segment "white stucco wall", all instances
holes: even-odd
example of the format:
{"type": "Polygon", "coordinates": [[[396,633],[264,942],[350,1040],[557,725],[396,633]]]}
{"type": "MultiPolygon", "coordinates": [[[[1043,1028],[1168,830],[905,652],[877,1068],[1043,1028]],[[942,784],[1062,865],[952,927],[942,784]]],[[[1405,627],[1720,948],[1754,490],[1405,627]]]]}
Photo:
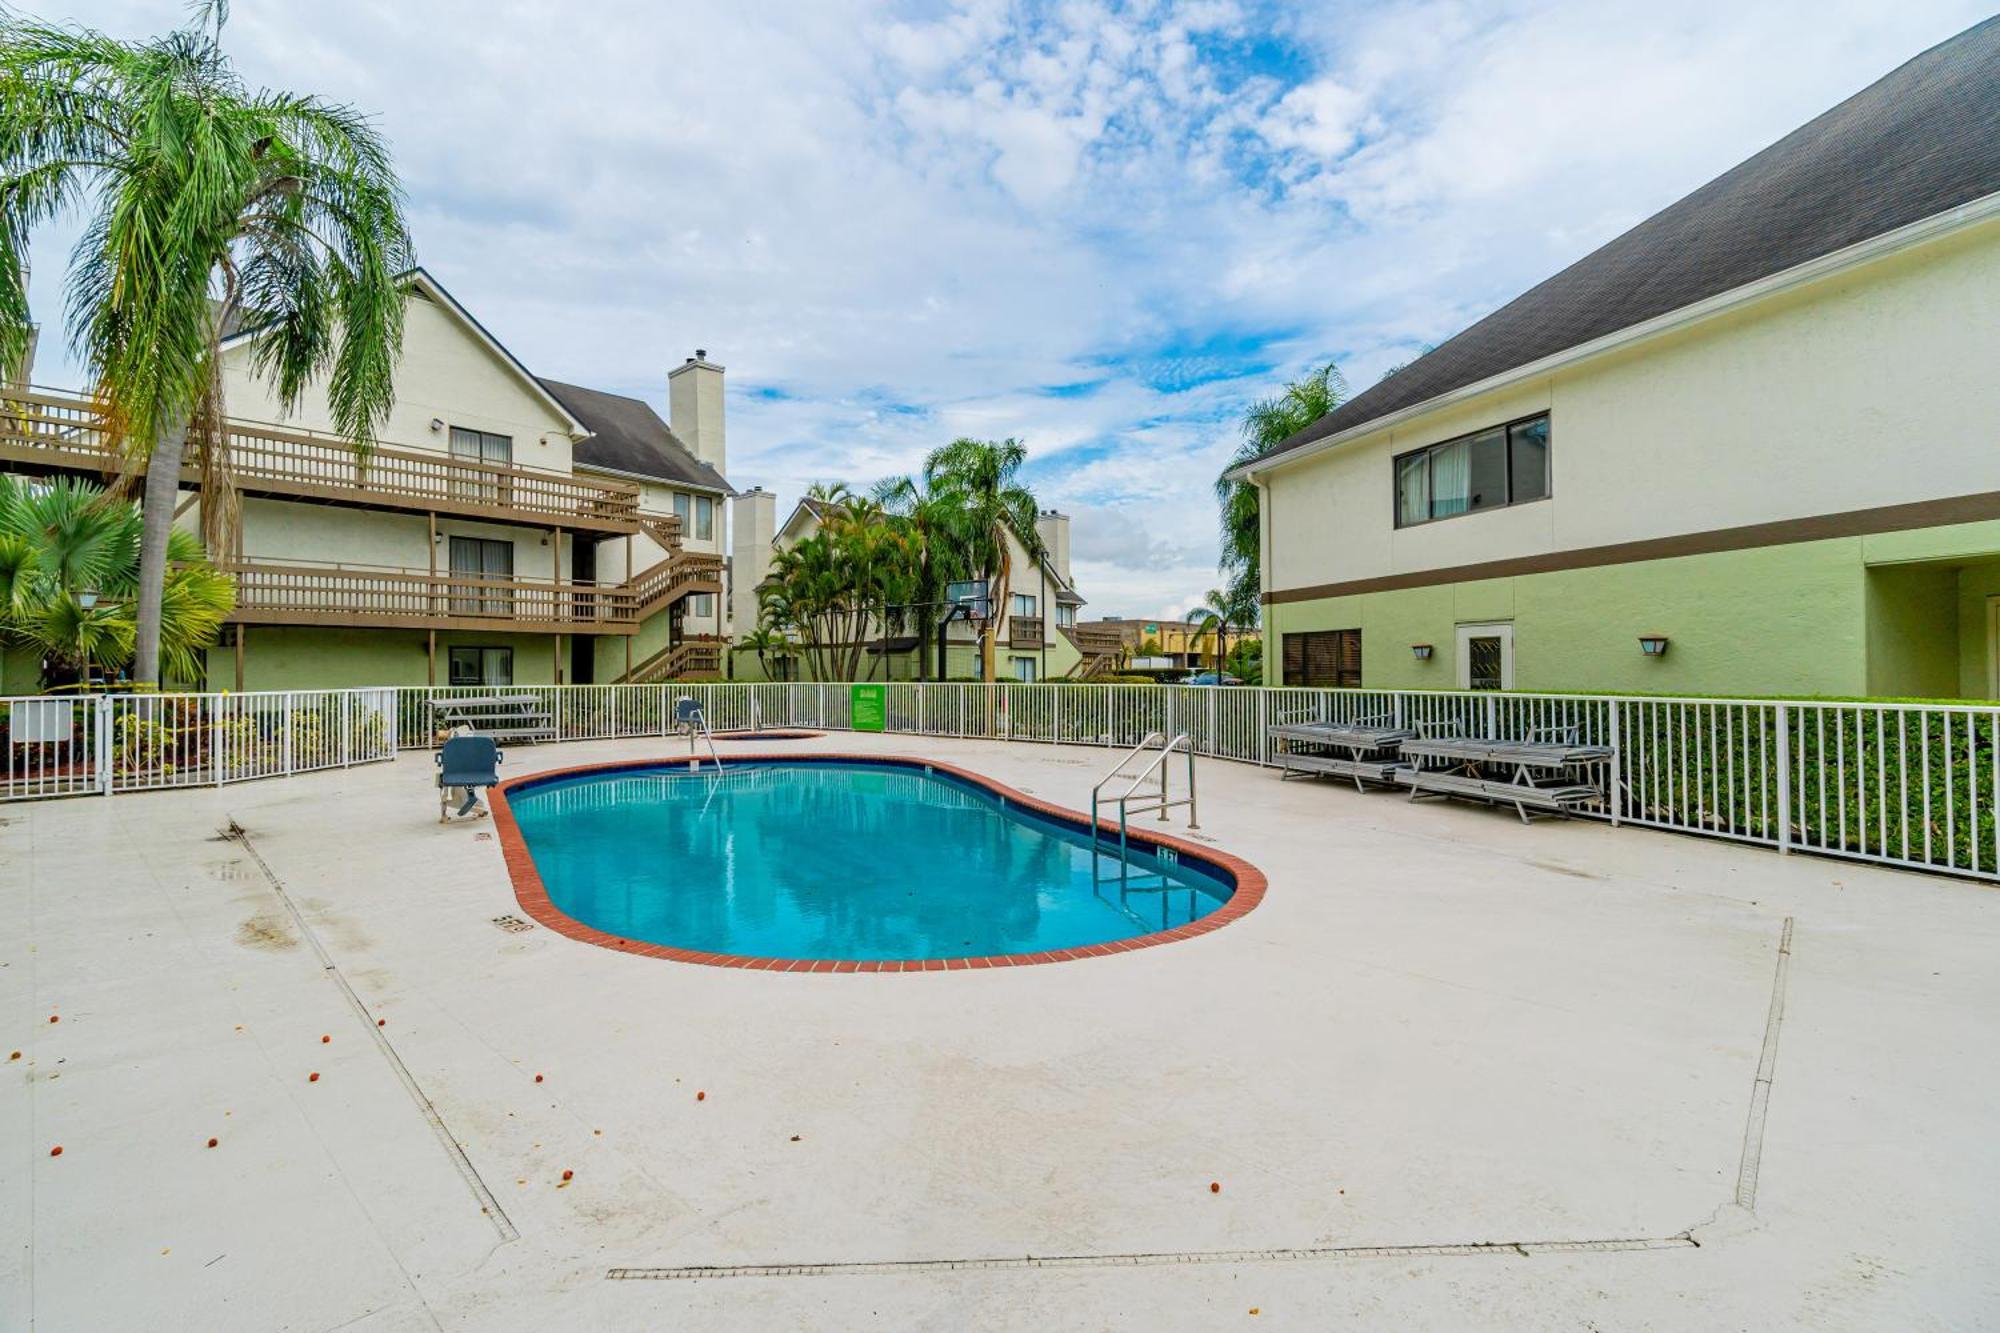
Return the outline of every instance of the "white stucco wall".
{"type": "MultiPolygon", "coordinates": [[[[518,371],[487,347],[450,312],[428,299],[413,296],[406,300],[403,354],[394,376],[396,402],[378,434],[382,443],[405,449],[448,453],[452,425],[510,435],[516,465],[565,472],[571,468],[571,429],[561,414],[523,381],[518,371]],[[432,432],[431,420],[442,419],[445,428],[432,432]]],[[[283,417],[274,387],[253,375],[248,345],[238,344],[224,351],[224,395],[229,416],[333,433],[334,427],[322,383],[310,388],[292,416],[283,417]]]]}
{"type": "Polygon", "coordinates": [[[1989,222],[1652,340],[1376,433],[1266,475],[1266,588],[1285,589],[2000,490],[2000,222],[1989,222]],[[1393,523],[1392,459],[1405,451],[1543,410],[1551,415],[1551,498],[1398,530],[1393,523]]]}

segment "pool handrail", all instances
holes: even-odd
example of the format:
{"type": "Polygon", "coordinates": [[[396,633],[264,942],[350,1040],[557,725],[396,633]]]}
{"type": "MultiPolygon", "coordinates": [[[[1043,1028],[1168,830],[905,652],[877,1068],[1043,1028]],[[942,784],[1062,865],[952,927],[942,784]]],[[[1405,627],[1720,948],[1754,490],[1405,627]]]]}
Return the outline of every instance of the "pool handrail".
{"type": "Polygon", "coordinates": [[[1117,805],[1121,877],[1129,865],[1127,854],[1129,850],[1128,818],[1131,813],[1157,812],[1161,822],[1168,820],[1168,810],[1185,805],[1188,809],[1188,829],[1198,829],[1194,755],[1191,735],[1183,730],[1169,738],[1162,732],[1150,732],[1093,786],[1091,801],[1091,828],[1093,863],[1095,867],[1101,833],[1100,814],[1104,786],[1121,775],[1132,778],[1123,792],[1111,799],[1117,805]],[[1177,799],[1171,798],[1166,761],[1177,749],[1185,755],[1187,770],[1187,796],[1177,799]],[[1157,771],[1158,791],[1150,797],[1150,803],[1131,804],[1133,797],[1157,771]],[[1129,762],[1150,751],[1154,757],[1136,774],[1127,775],[1124,771],[1129,762]]]}

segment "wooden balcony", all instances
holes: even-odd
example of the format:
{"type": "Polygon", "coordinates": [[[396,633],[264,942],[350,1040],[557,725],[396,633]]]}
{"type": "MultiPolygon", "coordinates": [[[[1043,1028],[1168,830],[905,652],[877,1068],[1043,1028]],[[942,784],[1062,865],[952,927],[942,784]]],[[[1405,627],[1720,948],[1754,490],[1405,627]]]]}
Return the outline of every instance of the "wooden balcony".
{"type": "Polygon", "coordinates": [[[1039,649],[1046,646],[1044,620],[1039,616],[1014,615],[1009,617],[1007,647],[1014,649],[1039,649]]]}
{"type": "MultiPolygon", "coordinates": [[[[640,531],[639,490],[634,483],[462,459],[445,454],[380,445],[363,454],[337,437],[231,420],[226,432],[229,465],[239,491],[247,495],[379,509],[442,513],[509,523],[616,534],[640,531]]],[[[120,462],[114,439],[89,398],[36,389],[7,391],[0,399],[0,467],[39,472],[116,473],[120,462]]],[[[198,484],[201,464],[198,449],[191,449],[183,484],[198,484]]]]}
{"type": "Polygon", "coordinates": [[[245,561],[229,567],[237,582],[237,607],[229,618],[233,623],[417,629],[478,629],[509,632],[631,635],[640,624],[633,593],[626,585],[601,585],[519,577],[506,578],[351,566],[245,561]]]}

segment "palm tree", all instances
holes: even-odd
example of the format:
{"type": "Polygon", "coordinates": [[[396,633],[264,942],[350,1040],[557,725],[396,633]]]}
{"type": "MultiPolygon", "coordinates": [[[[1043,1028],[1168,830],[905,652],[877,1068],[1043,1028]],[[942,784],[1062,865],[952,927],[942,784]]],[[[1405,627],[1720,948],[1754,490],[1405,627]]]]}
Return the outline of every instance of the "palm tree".
{"type": "Polygon", "coordinates": [[[982,675],[987,684],[996,681],[995,639],[999,617],[1007,606],[1012,570],[1009,533],[1035,561],[1046,555],[1035,524],[1040,512],[1036,498],[1017,478],[1026,458],[1026,447],[1013,438],[998,442],[961,438],[932,452],[924,461],[924,486],[939,499],[947,539],[965,570],[987,581],[991,605],[980,632],[982,675]]]}
{"type": "Polygon", "coordinates": [[[105,422],[127,457],[127,481],[142,465],[145,473],[133,673],[142,684],[159,680],[171,532],[184,455],[192,433],[201,445],[204,533],[217,551],[235,511],[223,451],[219,340],[238,324],[254,324],[253,366],[274,381],[287,412],[323,373],[335,427],[363,452],[392,405],[392,373],[401,345],[402,305],[396,278],[411,262],[411,247],[386,143],[354,109],[295,94],[245,88],[220,45],[227,3],[211,0],[188,27],[138,43],[0,12],[0,364],[18,364],[31,332],[23,275],[29,231],[79,203],[90,210],[70,261],[67,318],[105,422]]]}
{"type": "Polygon", "coordinates": [[[1241,441],[1214,485],[1221,515],[1221,556],[1218,568],[1228,577],[1232,598],[1255,597],[1261,592],[1259,499],[1257,488],[1248,482],[1231,480],[1227,473],[1250,462],[1335,409],[1348,395],[1348,386],[1334,363],[1330,363],[1289,384],[1278,394],[1255,402],[1246,410],[1241,425],[1241,441]]]}
{"type": "Polygon", "coordinates": [[[914,559],[909,602],[903,607],[890,607],[889,619],[899,629],[907,625],[918,629],[917,665],[921,681],[930,679],[930,660],[927,648],[931,629],[942,624],[949,583],[965,576],[961,554],[950,538],[953,525],[950,509],[953,497],[930,488],[924,478],[904,476],[880,480],[873,489],[874,498],[891,517],[904,527],[914,559]]]}
{"type": "Polygon", "coordinates": [[[1224,656],[1232,611],[1231,600],[1226,592],[1213,588],[1206,595],[1202,605],[1188,612],[1185,618],[1196,628],[1193,637],[1197,643],[1205,634],[1213,636],[1213,659],[1219,683],[1224,670],[1224,656]]]}
{"type": "Polygon", "coordinates": [[[771,663],[790,660],[791,645],[776,624],[762,624],[739,640],[736,647],[753,651],[761,672],[766,680],[778,679],[771,672],[771,663]]]}
{"type": "MultiPolygon", "coordinates": [[[[0,476],[0,639],[32,648],[62,674],[81,674],[92,663],[115,668],[131,660],[136,636],[136,602],[143,521],[135,505],[107,498],[100,487],[68,478],[37,484],[16,477],[0,476]]],[[[174,529],[167,548],[171,563],[162,601],[162,660],[175,679],[194,682],[202,675],[202,652],[215,642],[235,597],[231,579],[207,563],[195,533],[174,529]]]]}

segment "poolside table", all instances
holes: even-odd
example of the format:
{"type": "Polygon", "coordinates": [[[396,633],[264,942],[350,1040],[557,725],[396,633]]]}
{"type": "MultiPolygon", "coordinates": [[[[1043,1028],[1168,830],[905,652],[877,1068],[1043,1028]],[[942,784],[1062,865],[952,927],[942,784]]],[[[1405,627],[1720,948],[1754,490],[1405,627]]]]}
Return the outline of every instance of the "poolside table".
{"type": "Polygon", "coordinates": [[[1416,731],[1391,725],[1360,723],[1295,722],[1272,724],[1266,731],[1277,743],[1281,781],[1295,775],[1326,774],[1351,778],[1360,791],[1365,780],[1388,784],[1399,766],[1395,753],[1400,745],[1418,736],[1416,731]],[[1345,752],[1345,756],[1323,753],[1323,748],[1345,752]],[[1303,745],[1321,749],[1299,749],[1303,745]]]}
{"type": "Polygon", "coordinates": [[[474,733],[499,739],[522,740],[555,739],[556,730],[540,698],[534,695],[510,695],[435,699],[425,701],[432,718],[432,734],[461,725],[469,726],[474,733]]]}
{"type": "Polygon", "coordinates": [[[1436,735],[1403,741],[1399,751],[1408,764],[1397,771],[1397,780],[1410,787],[1412,801],[1424,794],[1465,797],[1514,806],[1524,822],[1532,820],[1527,807],[1558,814],[1604,804],[1608,769],[1615,752],[1610,747],[1577,743],[1572,740],[1547,741],[1436,735]]]}

